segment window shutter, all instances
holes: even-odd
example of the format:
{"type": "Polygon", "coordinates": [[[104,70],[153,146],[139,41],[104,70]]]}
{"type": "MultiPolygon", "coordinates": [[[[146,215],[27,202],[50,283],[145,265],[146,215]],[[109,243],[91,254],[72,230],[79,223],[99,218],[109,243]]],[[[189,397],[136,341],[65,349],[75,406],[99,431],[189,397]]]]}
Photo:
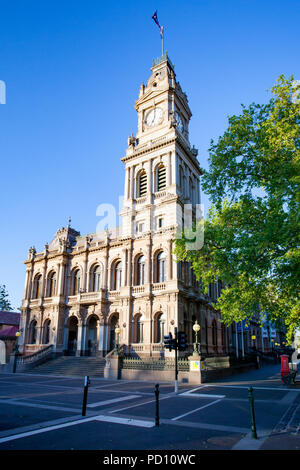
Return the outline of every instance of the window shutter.
{"type": "Polygon", "coordinates": [[[139,182],[139,197],[146,195],[147,191],[147,174],[144,172],[143,171],[140,175],[139,182]]]}
{"type": "Polygon", "coordinates": [[[166,187],[166,168],[162,166],[158,168],[157,179],[157,190],[160,191],[166,187]]]}

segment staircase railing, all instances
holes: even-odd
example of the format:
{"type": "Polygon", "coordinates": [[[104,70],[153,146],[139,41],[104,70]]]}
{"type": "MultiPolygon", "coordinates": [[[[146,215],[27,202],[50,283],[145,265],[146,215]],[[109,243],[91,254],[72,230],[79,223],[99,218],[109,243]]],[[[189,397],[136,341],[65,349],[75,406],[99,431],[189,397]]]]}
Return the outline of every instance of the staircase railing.
{"type": "MultiPolygon", "coordinates": [[[[54,346],[52,345],[47,345],[47,346],[29,355],[21,355],[17,357],[16,361],[16,365],[17,371],[24,371],[28,369],[30,369],[41,363],[45,362],[51,358],[52,358],[53,350],[54,346]]],[[[14,361],[14,357],[12,354],[10,364],[10,366],[12,361],[14,361]]]]}

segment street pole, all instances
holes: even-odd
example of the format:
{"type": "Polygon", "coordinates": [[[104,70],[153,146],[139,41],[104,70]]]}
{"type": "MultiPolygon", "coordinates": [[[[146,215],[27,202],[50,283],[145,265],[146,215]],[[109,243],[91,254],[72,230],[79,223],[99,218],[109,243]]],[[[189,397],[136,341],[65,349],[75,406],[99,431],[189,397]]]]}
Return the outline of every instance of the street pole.
{"type": "Polygon", "coordinates": [[[17,358],[19,354],[19,350],[18,339],[20,335],[20,332],[17,332],[16,335],[16,340],[15,347],[14,358],[13,369],[13,373],[16,373],[17,363],[17,358]]]}
{"type": "Polygon", "coordinates": [[[258,439],[256,429],[255,415],[254,408],[254,403],[253,388],[251,387],[250,386],[248,396],[250,405],[251,417],[251,437],[254,439],[258,439]]]}
{"type": "Polygon", "coordinates": [[[178,393],[178,338],[177,327],[175,327],[175,363],[175,393],[178,393]]]}
{"type": "Polygon", "coordinates": [[[90,383],[89,378],[89,376],[85,376],[84,385],[83,406],[82,404],[82,416],[85,416],[86,414],[87,399],[88,391],[88,387],[90,383]]]}

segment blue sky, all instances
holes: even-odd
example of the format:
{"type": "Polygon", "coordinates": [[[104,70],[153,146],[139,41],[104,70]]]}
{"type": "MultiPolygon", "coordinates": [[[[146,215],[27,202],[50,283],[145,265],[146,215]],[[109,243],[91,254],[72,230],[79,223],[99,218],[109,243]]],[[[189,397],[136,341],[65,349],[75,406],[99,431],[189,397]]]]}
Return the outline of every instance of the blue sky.
{"type": "MultiPolygon", "coordinates": [[[[226,129],[228,116],[240,112],[242,103],[265,102],[270,98],[269,90],[281,73],[300,80],[299,43],[300,1],[236,0],[184,1],[76,1],[14,1],[8,2],[0,1],[0,79],[6,83],[6,105],[0,104],[1,212],[0,251],[0,284],[6,284],[14,308],[21,306],[25,277],[25,260],[30,246],[35,245],[38,251],[43,251],[45,243],[51,241],[57,229],[67,224],[68,216],[72,216],[72,226],[83,234],[94,232],[99,219],[96,215],[96,207],[102,203],[118,204],[118,197],[123,193],[124,181],[123,163],[119,160],[124,156],[128,136],[137,129],[136,111],[133,106],[141,84],[149,77],[153,58],[161,54],[159,30],[151,18],[157,8],[160,23],[165,27],[165,45],[183,89],[188,95],[193,115],[190,125],[190,140],[199,150],[200,165],[206,167],[210,140],[218,138],[226,129]]],[[[202,201],[208,206],[208,199],[202,193],[202,201]]]]}

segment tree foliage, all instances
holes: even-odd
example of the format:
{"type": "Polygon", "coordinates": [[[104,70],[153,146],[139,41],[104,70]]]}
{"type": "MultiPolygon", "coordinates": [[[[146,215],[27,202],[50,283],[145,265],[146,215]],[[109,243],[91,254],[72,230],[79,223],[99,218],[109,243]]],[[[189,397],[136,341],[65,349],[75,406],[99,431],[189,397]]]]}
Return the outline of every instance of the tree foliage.
{"type": "Polygon", "coordinates": [[[197,251],[188,251],[185,237],[176,241],[175,253],[179,260],[191,261],[196,277],[201,280],[206,293],[210,282],[220,279],[227,285],[215,306],[221,311],[223,320],[228,324],[246,318],[250,319],[259,312],[264,313],[268,319],[277,324],[282,322],[287,326],[289,340],[295,329],[300,326],[299,283],[299,216],[300,118],[300,100],[295,99],[300,87],[295,88],[293,78],[288,79],[281,75],[272,89],[273,96],[267,104],[261,105],[253,103],[247,108],[243,105],[241,115],[229,117],[228,128],[216,143],[212,140],[209,152],[209,171],[203,170],[202,188],[209,196],[212,204],[204,224],[204,247],[197,251]]]}
{"type": "Polygon", "coordinates": [[[6,286],[4,285],[0,285],[0,310],[9,311],[13,310],[13,309],[9,300],[9,296],[6,290],[6,286]]]}

